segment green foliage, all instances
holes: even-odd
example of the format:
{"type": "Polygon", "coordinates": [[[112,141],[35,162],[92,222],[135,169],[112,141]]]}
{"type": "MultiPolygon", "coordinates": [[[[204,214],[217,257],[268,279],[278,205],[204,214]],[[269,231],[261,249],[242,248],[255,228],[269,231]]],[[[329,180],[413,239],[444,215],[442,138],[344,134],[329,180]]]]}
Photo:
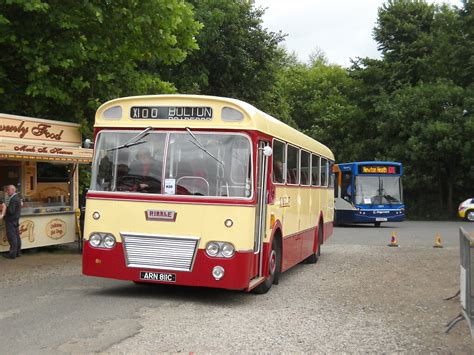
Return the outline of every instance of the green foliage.
{"type": "Polygon", "coordinates": [[[196,38],[200,49],[188,56],[184,62],[177,66],[171,66],[159,69],[165,79],[176,84],[179,92],[223,96],[241,99],[257,106],[262,107],[261,103],[272,98],[266,97],[266,93],[272,89],[278,69],[285,54],[277,47],[283,38],[283,34],[269,32],[261,27],[263,10],[254,7],[253,2],[242,0],[237,1],[219,0],[187,0],[193,6],[197,20],[205,25],[196,38]]]}
{"type": "Polygon", "coordinates": [[[361,111],[353,99],[351,93],[357,90],[358,82],[349,76],[347,70],[337,65],[329,65],[324,56],[319,54],[311,57],[311,64],[304,64],[295,62],[285,69],[279,82],[287,96],[286,101],[289,107],[290,116],[301,130],[330,147],[335,153],[338,158],[342,156],[350,157],[354,151],[354,144],[357,140],[357,124],[363,116],[361,111]]]}
{"type": "Polygon", "coordinates": [[[177,0],[158,0],[80,1],[0,0],[0,90],[2,94],[0,102],[3,111],[47,118],[80,122],[85,127],[91,127],[95,111],[101,102],[112,98],[136,94],[169,93],[175,90],[172,84],[162,81],[156,73],[146,70],[142,63],[153,62],[169,65],[184,60],[188,52],[198,48],[194,38],[201,25],[193,19],[191,8],[184,2],[177,0]]]}
{"type": "Polygon", "coordinates": [[[472,186],[474,160],[472,156],[473,114],[474,110],[472,97],[474,73],[473,68],[473,1],[465,1],[461,9],[445,6],[439,7],[415,0],[394,0],[388,2],[379,9],[379,17],[373,36],[378,42],[383,55],[381,60],[360,59],[351,67],[351,77],[362,82],[359,103],[364,111],[366,125],[372,128],[371,133],[372,139],[366,136],[364,152],[371,148],[378,159],[403,161],[406,168],[405,186],[409,216],[434,218],[452,216],[455,211],[455,203],[474,193],[472,186]]]}
{"type": "MultiPolygon", "coordinates": [[[[474,163],[472,139],[474,128],[474,0],[463,0],[461,6],[434,5],[422,0],[389,0],[380,7],[376,26],[373,33],[382,54],[382,59],[359,58],[347,69],[329,63],[322,51],[316,50],[305,65],[279,46],[285,36],[262,28],[263,9],[256,8],[253,1],[241,0],[116,0],[66,1],[52,0],[0,0],[0,104],[4,112],[78,122],[85,133],[90,133],[95,110],[103,101],[121,96],[178,92],[226,96],[244,100],[326,144],[335,152],[337,161],[386,160],[401,161],[405,167],[405,194],[409,217],[444,217],[454,214],[456,203],[474,195],[474,163]]],[[[83,185],[89,177],[88,168],[80,170],[83,185]]]]}

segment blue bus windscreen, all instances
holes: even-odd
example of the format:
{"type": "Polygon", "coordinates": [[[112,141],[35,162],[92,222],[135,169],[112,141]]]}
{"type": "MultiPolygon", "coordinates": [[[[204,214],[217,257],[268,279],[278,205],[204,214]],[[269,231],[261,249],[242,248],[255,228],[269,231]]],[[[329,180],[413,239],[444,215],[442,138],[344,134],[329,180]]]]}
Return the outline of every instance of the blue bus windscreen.
{"type": "Polygon", "coordinates": [[[405,207],[403,203],[403,193],[402,182],[403,168],[401,163],[389,162],[355,162],[351,163],[336,164],[334,170],[336,179],[335,198],[335,224],[362,223],[372,223],[379,227],[382,222],[394,222],[403,221],[405,217],[405,207]]]}

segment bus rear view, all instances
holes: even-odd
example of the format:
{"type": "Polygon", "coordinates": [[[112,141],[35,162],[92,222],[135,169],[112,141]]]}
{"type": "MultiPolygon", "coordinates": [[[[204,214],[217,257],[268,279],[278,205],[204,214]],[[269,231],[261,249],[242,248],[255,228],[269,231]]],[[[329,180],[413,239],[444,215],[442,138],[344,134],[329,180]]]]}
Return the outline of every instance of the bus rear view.
{"type": "Polygon", "coordinates": [[[334,169],[337,185],[335,189],[335,223],[340,224],[363,223],[373,223],[376,227],[380,226],[382,222],[400,222],[404,220],[405,216],[405,207],[403,201],[403,192],[401,179],[403,174],[403,167],[401,163],[394,162],[390,162],[372,161],[374,162],[361,162],[343,163],[335,165],[334,169]]]}

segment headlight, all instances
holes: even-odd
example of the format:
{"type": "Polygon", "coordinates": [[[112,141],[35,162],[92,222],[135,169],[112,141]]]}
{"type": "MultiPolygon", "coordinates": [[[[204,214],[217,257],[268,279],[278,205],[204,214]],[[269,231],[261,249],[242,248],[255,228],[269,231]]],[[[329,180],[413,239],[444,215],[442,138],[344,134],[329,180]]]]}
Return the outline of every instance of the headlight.
{"type": "Polygon", "coordinates": [[[90,245],[94,247],[99,247],[102,241],[102,238],[100,234],[96,233],[95,233],[90,236],[89,241],[90,245]]]}
{"type": "Polygon", "coordinates": [[[104,247],[109,248],[113,248],[116,242],[116,241],[114,236],[110,234],[107,234],[103,239],[103,243],[104,247]]]}
{"type": "Polygon", "coordinates": [[[209,256],[217,256],[219,252],[220,249],[219,244],[218,244],[215,242],[209,242],[206,247],[206,251],[209,256]]]}
{"type": "Polygon", "coordinates": [[[213,241],[214,242],[209,242],[206,247],[206,252],[209,256],[214,257],[221,257],[228,258],[232,257],[235,253],[235,248],[232,244],[227,242],[213,241]]]}
{"type": "Polygon", "coordinates": [[[233,245],[229,243],[223,243],[221,248],[221,252],[224,257],[229,258],[233,256],[234,255],[235,249],[233,245]]]}
{"type": "Polygon", "coordinates": [[[109,233],[95,232],[90,235],[89,239],[89,243],[92,247],[97,248],[99,248],[110,249],[114,247],[116,243],[116,241],[115,237],[111,234],[109,233]]]}

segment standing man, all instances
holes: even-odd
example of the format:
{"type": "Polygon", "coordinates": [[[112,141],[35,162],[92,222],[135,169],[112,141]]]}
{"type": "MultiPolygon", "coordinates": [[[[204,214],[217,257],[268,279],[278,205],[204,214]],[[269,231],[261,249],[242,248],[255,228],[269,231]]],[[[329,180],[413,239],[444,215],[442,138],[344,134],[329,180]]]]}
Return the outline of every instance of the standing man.
{"type": "Polygon", "coordinates": [[[2,204],[2,211],[5,211],[3,216],[5,219],[7,238],[10,245],[10,249],[8,254],[3,254],[4,257],[11,259],[21,256],[21,240],[19,232],[19,220],[21,212],[21,200],[16,191],[16,187],[13,185],[8,185],[6,189],[7,194],[10,198],[8,207],[5,208],[5,203],[2,204]]]}

